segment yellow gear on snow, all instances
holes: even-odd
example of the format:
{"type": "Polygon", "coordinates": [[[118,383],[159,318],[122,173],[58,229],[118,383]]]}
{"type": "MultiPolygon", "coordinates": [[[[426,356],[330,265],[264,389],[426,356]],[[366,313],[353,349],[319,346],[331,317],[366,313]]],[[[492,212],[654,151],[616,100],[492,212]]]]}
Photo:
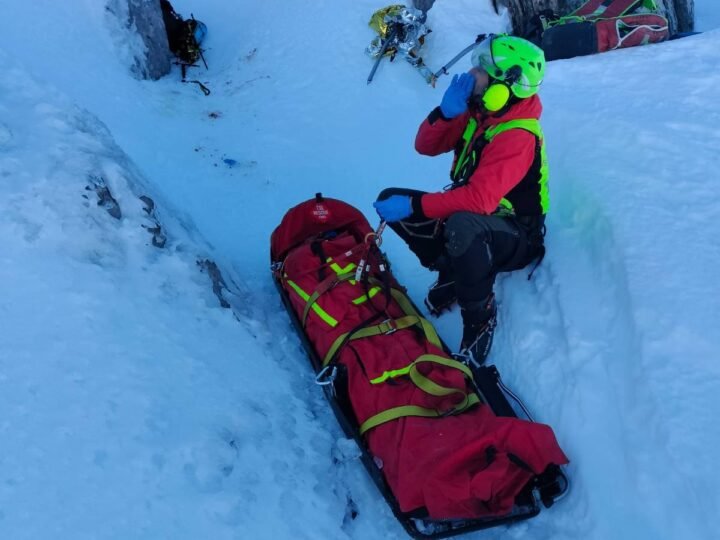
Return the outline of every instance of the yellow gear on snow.
{"type": "Polygon", "coordinates": [[[406,6],[399,4],[394,4],[377,10],[372,15],[369,22],[369,26],[379,34],[380,38],[384,40],[388,37],[390,30],[388,25],[385,21],[386,16],[396,17],[406,6]]]}

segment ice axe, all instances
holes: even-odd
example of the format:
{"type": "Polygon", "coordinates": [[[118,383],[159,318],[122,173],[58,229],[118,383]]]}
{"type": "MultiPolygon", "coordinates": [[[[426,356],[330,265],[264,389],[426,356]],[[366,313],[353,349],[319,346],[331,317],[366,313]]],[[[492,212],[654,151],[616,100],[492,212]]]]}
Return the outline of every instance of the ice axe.
{"type": "Polygon", "coordinates": [[[479,34],[474,42],[470,45],[465,48],[454,57],[446,64],[439,69],[433,76],[432,81],[433,87],[435,82],[441,75],[449,73],[449,68],[451,67],[467,54],[474,49],[475,46],[486,38],[488,34],[479,34]]]}
{"type": "Polygon", "coordinates": [[[384,42],[377,58],[373,65],[373,66],[367,80],[367,84],[370,84],[372,81],[379,64],[387,51],[389,47],[393,42],[398,33],[399,25],[395,24],[390,32],[384,42]]]}

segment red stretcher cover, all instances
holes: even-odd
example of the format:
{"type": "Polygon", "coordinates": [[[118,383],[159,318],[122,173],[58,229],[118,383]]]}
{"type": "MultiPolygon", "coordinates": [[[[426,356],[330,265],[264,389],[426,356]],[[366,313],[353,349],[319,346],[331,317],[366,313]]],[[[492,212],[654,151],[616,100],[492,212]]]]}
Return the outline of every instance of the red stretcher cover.
{"type": "Polygon", "coordinates": [[[470,371],[445,353],[431,325],[417,314],[402,294],[403,290],[392,278],[383,280],[376,263],[370,268],[371,279],[366,284],[354,280],[356,267],[366,253],[366,240],[372,241],[372,229],[359,211],[339,200],[317,198],[291,208],[271,237],[271,253],[277,279],[281,282],[319,358],[324,360],[333,347],[337,351],[332,362],[347,369],[349,395],[353,411],[365,443],[404,513],[426,509],[429,519],[465,519],[502,516],[511,513],[516,496],[533,477],[541,473],[551,464],[562,465],[568,461],[549,426],[495,415],[487,404],[479,403],[469,380],[470,371]],[[370,335],[343,339],[345,334],[360,327],[371,328],[370,335]],[[391,285],[394,291],[388,300],[383,283],[391,285]]]}

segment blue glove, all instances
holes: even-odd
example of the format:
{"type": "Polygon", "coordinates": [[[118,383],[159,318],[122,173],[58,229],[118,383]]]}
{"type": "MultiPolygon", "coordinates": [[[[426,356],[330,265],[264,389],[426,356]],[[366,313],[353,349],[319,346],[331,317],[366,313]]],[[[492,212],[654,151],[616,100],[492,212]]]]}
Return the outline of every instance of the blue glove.
{"type": "Polygon", "coordinates": [[[387,199],[374,202],[373,205],[380,217],[387,222],[392,222],[399,221],[408,217],[412,214],[412,201],[411,197],[403,195],[392,195],[387,199]]]}
{"type": "Polygon", "coordinates": [[[475,77],[469,73],[464,73],[458,77],[457,73],[453,78],[443,97],[440,107],[443,116],[449,119],[457,117],[466,111],[468,107],[467,102],[470,97],[475,86],[475,77]]]}

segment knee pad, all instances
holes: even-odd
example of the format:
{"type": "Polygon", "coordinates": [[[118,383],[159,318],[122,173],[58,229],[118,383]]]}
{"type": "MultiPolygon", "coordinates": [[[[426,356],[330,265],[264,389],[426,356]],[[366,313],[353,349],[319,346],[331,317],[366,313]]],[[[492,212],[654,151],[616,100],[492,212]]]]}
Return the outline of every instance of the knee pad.
{"type": "Polygon", "coordinates": [[[460,257],[466,253],[475,239],[479,238],[484,242],[487,237],[487,228],[480,226],[477,215],[470,212],[458,212],[450,216],[446,221],[444,231],[446,243],[446,248],[448,255],[452,258],[456,258],[460,257]]]}

